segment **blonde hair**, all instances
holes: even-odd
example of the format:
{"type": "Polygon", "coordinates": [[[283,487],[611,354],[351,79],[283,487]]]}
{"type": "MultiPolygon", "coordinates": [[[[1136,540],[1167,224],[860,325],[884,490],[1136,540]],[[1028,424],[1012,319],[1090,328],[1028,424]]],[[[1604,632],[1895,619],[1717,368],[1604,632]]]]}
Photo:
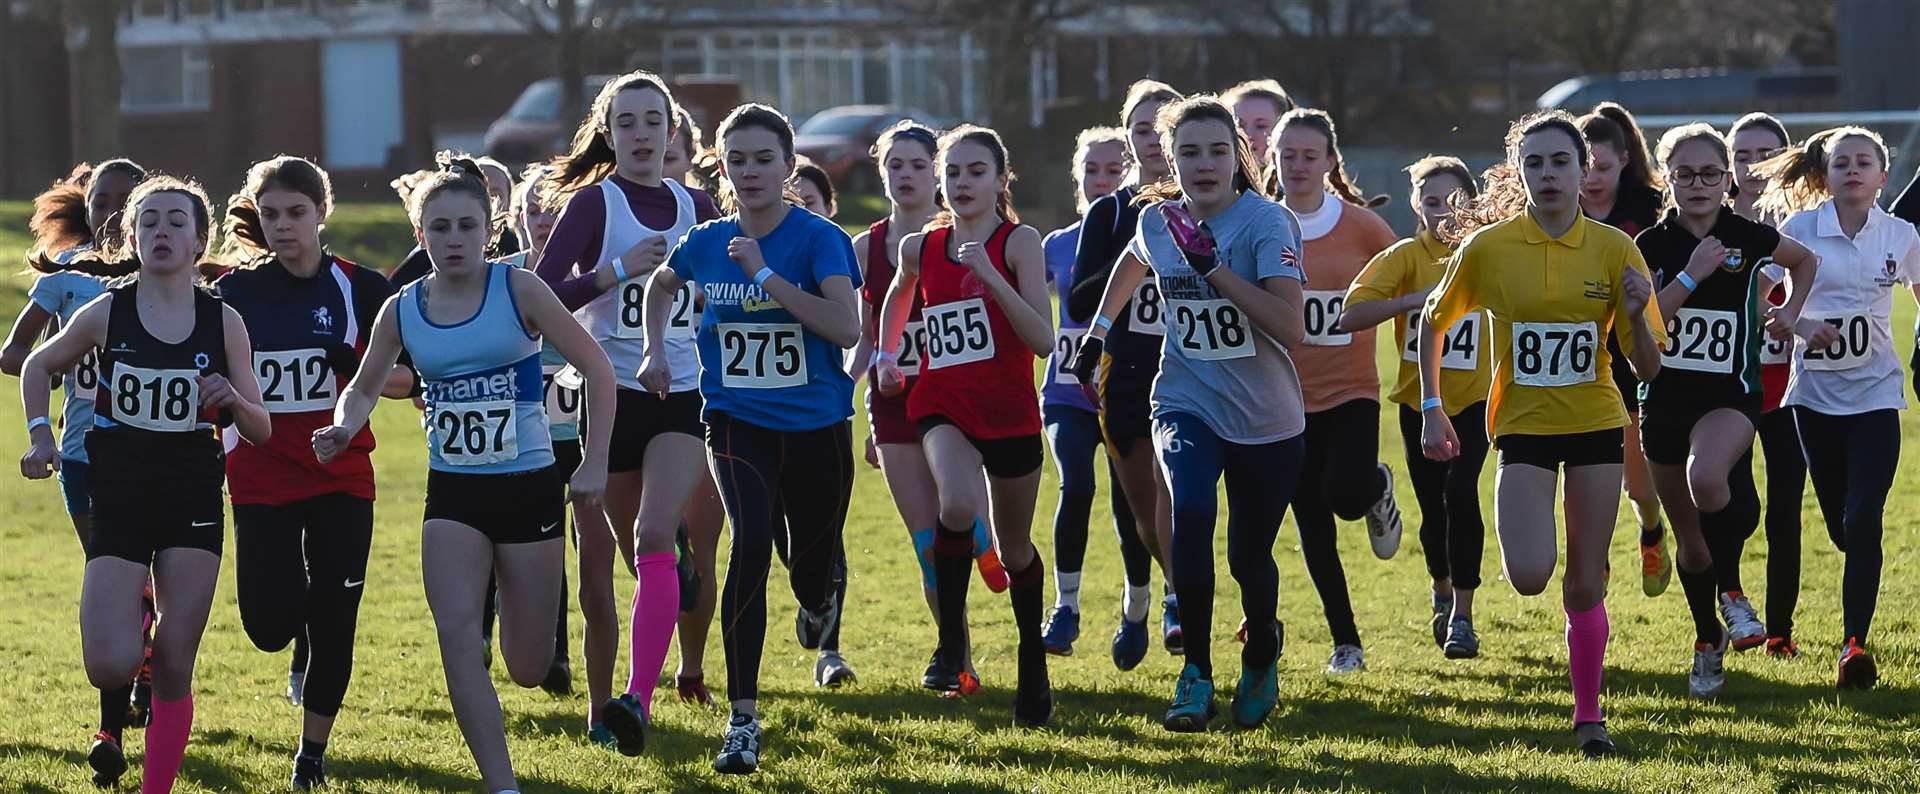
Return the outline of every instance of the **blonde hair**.
{"type": "Polygon", "coordinates": [[[1756,210],[1779,217],[1814,208],[1831,196],[1826,180],[1826,170],[1832,149],[1847,138],[1863,138],[1875,146],[1883,173],[1888,167],[1888,150],[1881,136],[1866,128],[1852,125],[1827,129],[1815,134],[1799,145],[1786,148],[1783,152],[1751,167],[1754,174],[1768,180],[1767,188],[1755,203],[1756,210]]]}
{"type": "Polygon", "coordinates": [[[1111,143],[1121,146],[1123,166],[1128,168],[1132,167],[1132,155],[1127,143],[1127,131],[1117,126],[1097,126],[1084,129],[1077,135],[1071,169],[1071,177],[1074,188],[1076,213],[1085,215],[1090,202],[1085,195],[1081,176],[1088,154],[1093,147],[1111,143]]]}

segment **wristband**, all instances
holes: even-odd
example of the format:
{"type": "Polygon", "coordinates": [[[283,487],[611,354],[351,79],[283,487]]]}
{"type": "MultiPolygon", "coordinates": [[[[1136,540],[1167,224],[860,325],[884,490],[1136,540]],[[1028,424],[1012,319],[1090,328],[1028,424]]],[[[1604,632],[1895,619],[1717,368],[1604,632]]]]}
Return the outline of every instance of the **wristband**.
{"type": "Polygon", "coordinates": [[[774,274],[770,268],[764,267],[751,278],[754,284],[764,290],[765,284],[774,274]]]}
{"type": "Polygon", "coordinates": [[[27,430],[29,434],[35,429],[41,427],[51,427],[51,422],[47,416],[35,416],[27,421],[27,430]]]}
{"type": "Polygon", "coordinates": [[[1114,322],[1109,318],[1103,315],[1097,315],[1092,322],[1092,325],[1110,331],[1114,322]]]}
{"type": "Polygon", "coordinates": [[[872,364],[876,366],[882,362],[891,363],[897,361],[897,355],[889,351],[876,351],[873,356],[872,360],[872,364]]]}
{"type": "Polygon", "coordinates": [[[1443,407],[1443,400],[1439,397],[1429,397],[1422,400],[1421,405],[1421,412],[1443,407]]]}
{"type": "Polygon", "coordinates": [[[615,276],[617,282],[622,282],[626,281],[628,277],[622,261],[617,257],[612,263],[612,270],[615,276]]]}
{"type": "Polygon", "coordinates": [[[1686,288],[1691,292],[1697,290],[1698,282],[1684,271],[1680,271],[1673,280],[1686,288]]]}

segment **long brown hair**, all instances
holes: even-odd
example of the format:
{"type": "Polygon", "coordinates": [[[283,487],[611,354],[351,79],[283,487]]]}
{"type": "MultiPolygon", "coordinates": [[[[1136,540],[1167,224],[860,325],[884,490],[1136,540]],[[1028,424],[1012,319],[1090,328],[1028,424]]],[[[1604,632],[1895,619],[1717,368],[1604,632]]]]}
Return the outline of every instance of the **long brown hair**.
{"type": "Polygon", "coordinates": [[[608,140],[611,130],[611,105],[619,94],[628,90],[651,90],[660,93],[667,105],[668,140],[672,138],[680,117],[680,109],[665,81],[652,72],[637,70],[617,77],[603,86],[594,99],[587,114],[574,133],[569,150],[552,161],[555,170],[546,179],[544,200],[548,206],[561,206],[572,193],[603,180],[615,171],[616,155],[608,140]]]}
{"type": "MultiPolygon", "coordinates": [[[[1020,220],[1012,200],[1012,183],[1018,179],[1010,165],[1009,154],[999,134],[993,129],[971,124],[962,124],[941,136],[936,154],[936,180],[943,181],[944,166],[938,164],[944,162],[952,148],[963,143],[975,143],[987,149],[994,161],[998,171],[1006,177],[1009,185],[998,193],[995,202],[995,211],[1004,221],[1018,224],[1020,220]]],[[[936,204],[940,209],[923,229],[930,230],[954,225],[955,217],[942,191],[936,194],[936,204]]]]}
{"type": "MultiPolygon", "coordinates": [[[[57,272],[66,266],[54,260],[56,256],[79,246],[95,242],[95,231],[89,224],[88,201],[95,176],[114,171],[126,172],[136,184],[145,179],[146,170],[129,159],[113,159],[94,165],[84,162],[78,163],[67,176],[55,182],[33,199],[34,208],[28,226],[35,242],[24,259],[30,270],[42,273],[57,272]]],[[[109,218],[107,226],[112,226],[115,219],[109,218]]]]}
{"type": "Polygon", "coordinates": [[[1455,249],[1475,230],[1514,218],[1526,211],[1529,195],[1520,175],[1519,150],[1526,137],[1539,132],[1556,131],[1569,137],[1582,172],[1591,165],[1591,152],[1573,116],[1561,110],[1548,110],[1531,113],[1513,122],[1505,135],[1506,160],[1483,171],[1481,193],[1471,198],[1456,194],[1450,217],[1434,230],[1436,238],[1455,249]]]}
{"type": "Polygon", "coordinates": [[[1881,136],[1867,128],[1850,125],[1827,129],[1813,135],[1797,146],[1790,146],[1781,153],[1752,167],[1754,173],[1769,180],[1768,187],[1756,201],[1755,206],[1759,211],[1779,217],[1814,208],[1831,196],[1826,179],[1826,171],[1832,150],[1841,140],[1858,137],[1875,145],[1883,173],[1888,167],[1888,150],[1881,136]]]}
{"type": "Polygon", "coordinates": [[[1268,194],[1277,196],[1282,194],[1279,178],[1280,168],[1277,161],[1278,139],[1288,128],[1303,127],[1319,133],[1327,140],[1327,156],[1331,161],[1331,167],[1324,178],[1326,189],[1344,201],[1357,207],[1370,208],[1382,206],[1390,199],[1384,195],[1369,198],[1364,196],[1345,169],[1340,150],[1336,126],[1330,115],[1321,110],[1309,108],[1296,108],[1287,112],[1274,125],[1268,147],[1273,162],[1267,165],[1264,179],[1268,194]]]}
{"type": "Polygon", "coordinates": [[[87,271],[105,274],[137,274],[140,266],[137,247],[134,243],[138,220],[137,208],[147,197],[164,193],[174,193],[186,196],[192,205],[196,232],[205,235],[205,246],[197,253],[196,276],[203,282],[220,267],[206,256],[215,249],[219,230],[212,222],[211,201],[198,181],[163,175],[149,175],[132,191],[113,228],[103,229],[94,249],[75,257],[76,266],[82,263],[87,271]]]}
{"type": "Polygon", "coordinates": [[[329,216],[334,202],[330,178],[324,169],[304,158],[282,155],[255,164],[249,168],[243,188],[228,199],[224,227],[226,239],[222,259],[236,266],[257,266],[272,257],[258,209],[259,196],[274,188],[300,193],[313,202],[323,224],[329,216]]]}
{"type": "MultiPolygon", "coordinates": [[[[1236,194],[1251,190],[1265,197],[1272,196],[1258,176],[1260,171],[1252,153],[1251,144],[1239,127],[1230,107],[1212,94],[1196,94],[1165,105],[1156,116],[1155,127],[1161,138],[1163,150],[1170,153],[1175,150],[1174,139],[1179,129],[1189,123],[1213,121],[1223,124],[1230,132],[1234,145],[1236,170],[1231,183],[1236,194]]],[[[1150,185],[1143,186],[1134,199],[1134,204],[1143,205],[1154,202],[1180,199],[1183,195],[1175,170],[1170,168],[1167,176],[1150,185]]]]}
{"type": "Polygon", "coordinates": [[[1625,158],[1620,176],[1633,184],[1656,190],[1664,189],[1664,182],[1654,170],[1651,156],[1644,134],[1633,116],[1625,107],[1613,102],[1600,102],[1586,115],[1575,121],[1585,140],[1590,145],[1605,144],[1613,148],[1625,158]]]}

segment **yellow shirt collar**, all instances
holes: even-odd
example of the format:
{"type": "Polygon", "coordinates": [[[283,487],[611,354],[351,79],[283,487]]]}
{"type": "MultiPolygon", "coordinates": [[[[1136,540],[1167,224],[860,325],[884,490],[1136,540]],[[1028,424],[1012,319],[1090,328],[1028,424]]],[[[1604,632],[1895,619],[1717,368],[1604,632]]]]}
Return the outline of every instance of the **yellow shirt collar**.
{"type": "Polygon", "coordinates": [[[1453,250],[1448,247],[1434,236],[1431,231],[1423,229],[1416,235],[1416,239],[1427,256],[1431,259],[1436,260],[1443,259],[1453,254],[1453,250]]]}
{"type": "Polygon", "coordinates": [[[1530,244],[1543,244],[1549,242],[1555,242],[1570,248],[1578,249],[1583,245],[1587,224],[1596,223],[1581,213],[1567,232],[1563,236],[1556,238],[1549,236],[1539,224],[1530,211],[1523,208],[1521,226],[1526,242],[1530,244]]]}

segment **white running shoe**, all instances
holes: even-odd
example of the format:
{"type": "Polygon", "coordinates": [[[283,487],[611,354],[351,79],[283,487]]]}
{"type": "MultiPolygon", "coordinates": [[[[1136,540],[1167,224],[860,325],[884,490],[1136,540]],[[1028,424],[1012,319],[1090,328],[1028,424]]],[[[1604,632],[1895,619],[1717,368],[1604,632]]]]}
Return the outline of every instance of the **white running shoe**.
{"type": "Polygon", "coordinates": [[[720,754],[715,759],[713,765],[715,771],[724,774],[750,774],[757,770],[761,740],[760,726],[757,718],[735,712],[731,717],[720,754]]]}
{"type": "Polygon", "coordinates": [[[1725,622],[1733,649],[1741,652],[1764,644],[1766,640],[1766,629],[1749,599],[1740,591],[1731,591],[1718,595],[1720,612],[1725,622]]]}
{"type": "Polygon", "coordinates": [[[1354,673],[1366,670],[1363,650],[1360,646],[1343,644],[1335,647],[1325,671],[1327,674],[1342,675],[1354,673]]]}
{"type": "Polygon", "coordinates": [[[1728,648],[1728,636],[1723,633],[1720,644],[1716,647],[1696,642],[1693,664],[1688,677],[1689,688],[1692,695],[1698,698],[1712,698],[1718,696],[1725,686],[1725,677],[1723,665],[1728,648]]]}
{"type": "Polygon", "coordinates": [[[1380,559],[1385,560],[1393,558],[1401,543],[1403,529],[1401,516],[1394,497],[1393,476],[1391,467],[1379,462],[1378,467],[1386,483],[1383,495],[1366,513],[1365,519],[1373,552],[1380,559]]]}

